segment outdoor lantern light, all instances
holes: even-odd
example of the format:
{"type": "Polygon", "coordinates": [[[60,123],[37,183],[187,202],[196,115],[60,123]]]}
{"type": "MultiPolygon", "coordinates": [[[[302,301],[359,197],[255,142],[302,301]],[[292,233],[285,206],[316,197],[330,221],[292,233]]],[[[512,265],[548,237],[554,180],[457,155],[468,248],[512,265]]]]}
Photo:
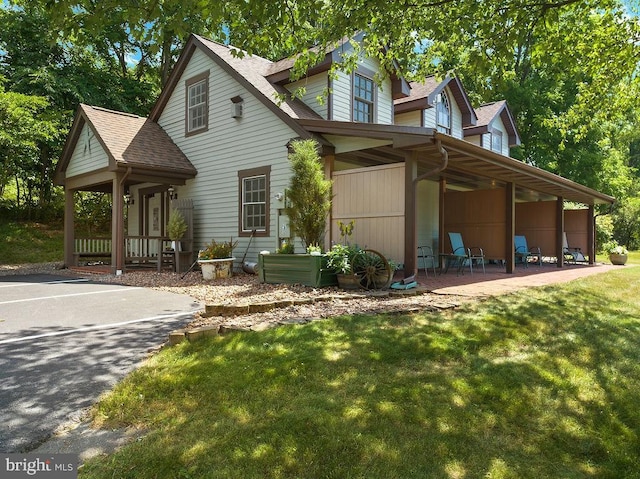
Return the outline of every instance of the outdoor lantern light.
{"type": "Polygon", "coordinates": [[[174,187],[171,184],[167,190],[170,198],[171,199],[177,199],[177,194],[175,191],[174,187]]]}
{"type": "Polygon", "coordinates": [[[128,191],[123,195],[124,202],[127,206],[132,205],[134,204],[134,200],[133,198],[128,191]]]}

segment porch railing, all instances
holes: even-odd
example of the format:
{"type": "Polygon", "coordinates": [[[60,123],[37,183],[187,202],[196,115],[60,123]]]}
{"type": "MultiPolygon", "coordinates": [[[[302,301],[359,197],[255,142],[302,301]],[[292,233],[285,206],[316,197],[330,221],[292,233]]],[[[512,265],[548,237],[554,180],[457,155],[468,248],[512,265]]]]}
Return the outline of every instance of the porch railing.
{"type": "MultiPolygon", "coordinates": [[[[161,253],[171,247],[171,241],[165,237],[135,236],[126,236],[124,245],[125,249],[125,264],[155,263],[157,264],[159,256],[162,257],[161,253]]],[[[75,238],[74,243],[74,264],[78,265],[79,258],[110,258],[112,253],[112,242],[111,238],[105,237],[93,237],[91,238],[75,238]]]]}

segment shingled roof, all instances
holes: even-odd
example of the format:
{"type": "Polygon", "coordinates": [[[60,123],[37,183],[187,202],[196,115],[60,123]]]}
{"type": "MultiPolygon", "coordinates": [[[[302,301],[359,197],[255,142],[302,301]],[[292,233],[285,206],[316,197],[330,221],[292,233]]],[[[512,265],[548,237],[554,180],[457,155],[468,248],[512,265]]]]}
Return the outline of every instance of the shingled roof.
{"type": "Polygon", "coordinates": [[[509,136],[509,146],[515,146],[520,144],[520,138],[516,126],[515,121],[511,113],[505,100],[502,100],[485,104],[475,109],[478,120],[476,125],[464,129],[464,137],[482,134],[488,132],[492,122],[498,117],[501,119],[509,136]]]}
{"type": "Polygon", "coordinates": [[[195,176],[197,170],[178,147],[158,124],[146,118],[130,114],[84,104],[80,104],[60,162],[60,169],[64,170],[68,164],[78,137],[85,123],[89,126],[104,149],[109,159],[109,168],[129,167],[158,170],[169,173],[191,176],[195,176]]]}
{"type": "Polygon", "coordinates": [[[471,126],[476,125],[476,114],[464,89],[459,79],[448,76],[441,80],[432,75],[425,78],[423,82],[411,82],[409,85],[411,90],[409,96],[394,100],[394,109],[395,113],[401,113],[416,110],[423,110],[435,106],[436,97],[448,86],[461,110],[463,121],[463,126],[471,126]]]}

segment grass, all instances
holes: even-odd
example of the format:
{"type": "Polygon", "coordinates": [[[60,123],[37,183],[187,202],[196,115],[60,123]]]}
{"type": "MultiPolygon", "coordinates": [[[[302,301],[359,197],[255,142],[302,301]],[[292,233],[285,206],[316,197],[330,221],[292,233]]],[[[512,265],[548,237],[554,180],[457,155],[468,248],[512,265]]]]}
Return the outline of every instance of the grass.
{"type": "Polygon", "coordinates": [[[32,222],[13,222],[0,220],[0,238],[4,239],[0,243],[0,264],[15,264],[63,261],[63,231],[60,225],[49,225],[32,222]]]}
{"type": "Polygon", "coordinates": [[[95,409],[96,421],[106,427],[136,426],[146,429],[146,436],[111,455],[90,460],[81,470],[80,478],[629,478],[640,478],[640,267],[624,268],[560,286],[540,288],[488,300],[442,314],[352,316],[253,333],[239,333],[164,349],[102,399],[95,409]]]}

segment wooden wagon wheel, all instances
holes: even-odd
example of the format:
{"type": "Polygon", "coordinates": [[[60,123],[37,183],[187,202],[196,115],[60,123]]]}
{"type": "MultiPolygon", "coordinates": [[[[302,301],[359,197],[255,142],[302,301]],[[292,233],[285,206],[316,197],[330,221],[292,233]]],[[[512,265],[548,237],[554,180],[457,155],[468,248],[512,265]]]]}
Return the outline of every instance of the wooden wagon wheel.
{"type": "Polygon", "coordinates": [[[363,288],[368,289],[380,289],[386,287],[390,282],[392,275],[391,268],[386,258],[380,253],[374,250],[368,249],[364,249],[353,259],[353,267],[354,273],[358,274],[361,278],[360,283],[363,288]]]}

